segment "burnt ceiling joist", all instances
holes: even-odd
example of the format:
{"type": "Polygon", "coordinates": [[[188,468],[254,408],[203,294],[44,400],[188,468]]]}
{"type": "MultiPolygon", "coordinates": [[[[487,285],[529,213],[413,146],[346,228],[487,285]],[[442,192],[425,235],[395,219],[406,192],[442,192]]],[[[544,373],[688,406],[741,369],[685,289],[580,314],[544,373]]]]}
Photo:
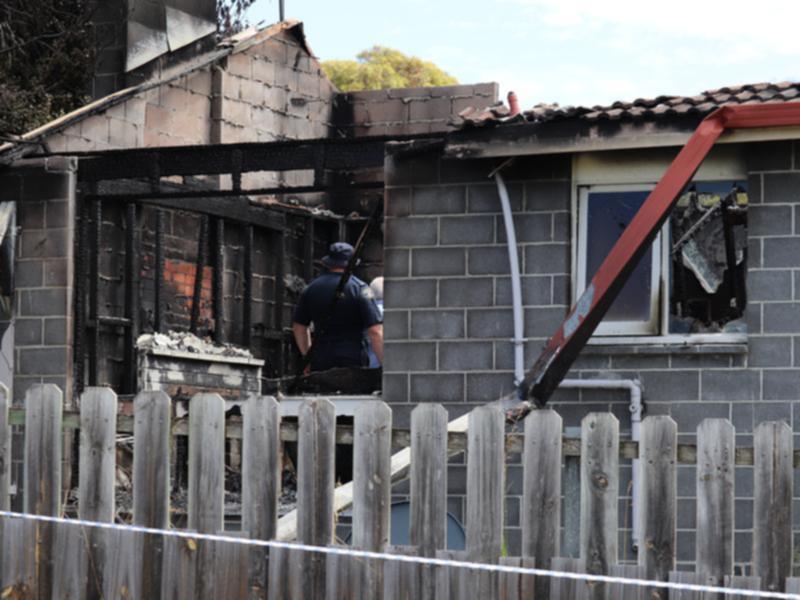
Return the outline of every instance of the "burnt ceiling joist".
{"type": "Polygon", "coordinates": [[[343,139],[288,140],[275,142],[170,147],[105,151],[101,153],[71,154],[80,158],[79,179],[86,182],[127,178],[155,179],[167,176],[189,176],[227,174],[266,171],[312,170],[343,171],[375,168],[383,165],[386,142],[420,138],[425,136],[389,136],[343,139]]]}

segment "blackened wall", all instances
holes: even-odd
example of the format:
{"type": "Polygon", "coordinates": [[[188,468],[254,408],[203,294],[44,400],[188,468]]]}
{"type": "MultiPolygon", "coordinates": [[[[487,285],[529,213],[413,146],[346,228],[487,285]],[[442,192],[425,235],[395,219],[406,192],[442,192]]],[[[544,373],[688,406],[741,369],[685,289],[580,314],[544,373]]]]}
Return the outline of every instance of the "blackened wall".
{"type": "MultiPolygon", "coordinates": [[[[387,160],[386,291],[386,352],[383,390],[400,426],[408,424],[408,413],[419,402],[442,402],[453,417],[512,390],[512,327],[507,256],[497,193],[486,175],[494,165],[479,161],[447,161],[432,156],[387,160]]],[[[698,422],[707,417],[729,418],[736,428],[736,445],[751,446],[754,426],[763,421],[784,420],[800,433],[800,195],[800,157],[797,143],[783,142],[748,146],[749,197],[747,343],[685,346],[587,346],[568,376],[574,378],[632,378],[642,381],[646,414],[668,414],[678,423],[680,442],[693,443],[698,422]]],[[[522,272],[527,337],[526,362],[531,364],[566,312],[570,297],[570,161],[568,156],[520,160],[505,173],[514,211],[522,272]]],[[[587,412],[610,411],[618,417],[623,437],[631,434],[627,395],[620,391],[558,391],[551,400],[567,427],[577,427],[587,412]]],[[[695,467],[681,464],[678,469],[678,559],[684,566],[693,563],[695,551],[695,467]]],[[[736,467],[735,562],[744,569],[749,564],[752,544],[753,467],[736,467]]],[[[518,549],[521,468],[511,456],[508,469],[507,538],[511,555],[518,549]]],[[[620,540],[621,558],[631,558],[630,462],[621,461],[620,540]]],[[[466,467],[455,464],[449,472],[450,509],[463,518],[466,467]]],[[[800,510],[800,494],[797,490],[794,510],[800,510]]]]}

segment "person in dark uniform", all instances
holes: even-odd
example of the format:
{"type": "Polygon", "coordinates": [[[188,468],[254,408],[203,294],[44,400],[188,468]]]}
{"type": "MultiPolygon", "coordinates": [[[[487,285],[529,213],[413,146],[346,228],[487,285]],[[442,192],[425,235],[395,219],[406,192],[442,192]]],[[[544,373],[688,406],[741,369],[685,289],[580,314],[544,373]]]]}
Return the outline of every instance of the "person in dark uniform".
{"type": "Polygon", "coordinates": [[[349,278],[332,314],[328,315],[335,291],[354,250],[350,244],[342,242],[331,244],[328,254],[321,260],[328,270],[310,283],[302,292],[293,316],[293,335],[303,357],[312,349],[311,323],[315,328],[310,366],[311,371],[322,371],[337,367],[360,367],[368,365],[367,349],[370,345],[381,363],[383,359],[383,333],[382,316],[369,286],[353,275],[349,278]]]}

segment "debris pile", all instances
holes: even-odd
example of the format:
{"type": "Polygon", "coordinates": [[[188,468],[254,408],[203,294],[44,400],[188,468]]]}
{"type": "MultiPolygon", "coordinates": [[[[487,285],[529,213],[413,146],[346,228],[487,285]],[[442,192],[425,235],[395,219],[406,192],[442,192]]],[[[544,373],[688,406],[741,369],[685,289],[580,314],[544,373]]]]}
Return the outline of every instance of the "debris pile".
{"type": "Polygon", "coordinates": [[[165,333],[141,334],[137,340],[136,346],[140,350],[169,350],[209,355],[249,358],[254,358],[249,350],[229,344],[217,344],[208,339],[203,339],[189,332],[170,331],[165,333]]]}

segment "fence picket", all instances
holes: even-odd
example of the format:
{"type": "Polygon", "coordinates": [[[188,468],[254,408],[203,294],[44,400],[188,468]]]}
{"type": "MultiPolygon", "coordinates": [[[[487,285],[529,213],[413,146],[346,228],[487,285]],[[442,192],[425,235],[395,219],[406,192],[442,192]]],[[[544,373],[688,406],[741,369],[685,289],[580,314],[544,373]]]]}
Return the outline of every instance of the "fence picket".
{"type": "MultiPolygon", "coordinates": [[[[705,583],[703,576],[692,572],[682,571],[672,571],[669,575],[669,582],[684,584],[693,584],[700,585],[705,583]]],[[[669,590],[669,600],[704,600],[704,594],[696,591],[675,589],[669,590]]]]}
{"type": "MultiPolygon", "coordinates": [[[[505,488],[505,416],[499,409],[493,406],[483,406],[475,409],[470,413],[469,420],[467,462],[466,535],[466,550],[471,561],[496,562],[502,551],[504,494],[505,488]]],[[[492,598],[497,594],[496,574],[485,572],[469,572],[470,589],[483,598],[492,598]]]]}
{"type": "MultiPolygon", "coordinates": [[[[581,429],[581,556],[588,573],[607,575],[611,566],[617,563],[619,447],[619,422],[612,413],[591,413],[582,419],[581,429]]],[[[596,584],[587,590],[589,598],[603,599],[605,595],[605,584],[596,584]]]]}
{"type": "MultiPolygon", "coordinates": [[[[60,503],[63,396],[60,389],[52,384],[36,384],[27,390],[25,398],[26,411],[25,420],[24,474],[24,512],[57,517],[60,513],[60,503]]],[[[35,589],[39,597],[52,598],[53,578],[53,564],[54,526],[49,523],[36,523],[36,534],[34,540],[36,563],[35,589]]]]}
{"type": "MultiPolygon", "coordinates": [[[[170,444],[170,417],[171,401],[168,395],[161,391],[147,391],[138,393],[134,400],[133,510],[133,524],[154,528],[165,529],[169,524],[170,444]]],[[[147,597],[157,597],[163,586],[161,580],[163,572],[162,563],[163,539],[159,536],[145,535],[142,541],[142,553],[141,588],[147,597]]]]}
{"type": "Polygon", "coordinates": [[[9,407],[11,401],[8,388],[0,382],[0,510],[8,511],[10,506],[11,457],[11,438],[12,440],[11,428],[9,424],[9,407]]]}
{"type": "MultiPolygon", "coordinates": [[[[335,464],[335,406],[325,398],[315,398],[304,401],[299,410],[297,509],[298,513],[298,539],[301,543],[324,546],[332,544],[334,522],[333,503],[335,464]]],[[[323,598],[325,594],[325,557],[316,553],[303,558],[302,581],[297,582],[297,588],[302,591],[302,597],[323,598]]]]}
{"type": "MultiPolygon", "coordinates": [[[[440,566],[435,568],[436,591],[435,598],[438,600],[459,600],[470,597],[466,588],[466,571],[462,568],[440,566]]],[[[462,561],[468,560],[466,551],[438,550],[435,557],[439,559],[447,560],[462,561]]]]}
{"type": "MultiPolygon", "coordinates": [[[[224,529],[223,513],[224,505],[224,433],[225,423],[223,398],[216,394],[195,394],[189,402],[189,454],[188,493],[188,528],[203,533],[216,533],[224,529]]],[[[214,544],[202,541],[199,544],[197,559],[196,592],[199,597],[213,597],[214,569],[214,544]]]]}
{"type": "Polygon", "coordinates": [[[5,595],[9,598],[34,598],[36,575],[36,561],[35,557],[36,545],[30,542],[36,537],[36,522],[15,518],[4,518],[0,521],[2,525],[2,570],[2,590],[0,590],[0,596],[5,595]]]}
{"type": "MultiPolygon", "coordinates": [[[[522,575],[515,573],[500,573],[498,578],[499,580],[498,600],[528,600],[534,598],[541,598],[535,592],[535,585],[536,581],[534,577],[530,575],[522,575]]],[[[536,568],[535,557],[501,557],[499,562],[501,565],[528,568],[536,568]]]]}
{"type": "Polygon", "coordinates": [[[351,567],[355,559],[349,556],[334,554],[328,554],[326,557],[326,600],[351,600],[352,597],[350,584],[351,580],[351,567]]]}
{"type": "MultiPolygon", "coordinates": [[[[762,590],[762,581],[760,576],[735,576],[725,575],[724,582],[725,587],[729,588],[747,590],[762,590]]],[[[742,598],[741,594],[729,594],[725,593],[724,598],[742,598]]]]}
{"type": "MultiPolygon", "coordinates": [[[[113,522],[115,511],[115,468],[117,397],[110,388],[90,387],[81,395],[79,467],[79,495],[78,514],[80,519],[92,521],[113,522]]],[[[86,600],[94,600],[102,597],[102,572],[96,568],[104,563],[106,531],[88,528],[84,531],[86,543],[75,546],[73,552],[85,550],[88,555],[81,566],[89,570],[84,574],[86,583],[86,600]]]]}
{"type": "MultiPolygon", "coordinates": [[[[677,424],[669,416],[653,416],[645,418],[641,425],[640,453],[638,463],[642,494],[640,508],[642,540],[638,549],[638,564],[644,568],[644,579],[667,581],[670,573],[675,568],[676,550],[677,439],[677,424]]],[[[650,588],[650,598],[666,600],[667,593],[664,589],[650,588]]]]}
{"type": "MultiPolygon", "coordinates": [[[[554,600],[585,600],[588,596],[588,592],[589,588],[587,584],[579,580],[560,577],[549,577],[550,587],[550,598],[554,600]]],[[[560,572],[571,573],[585,573],[585,564],[582,559],[558,557],[553,557],[550,562],[552,570],[560,572]]]]}
{"type": "MultiPolygon", "coordinates": [[[[654,599],[662,597],[648,594],[648,588],[636,585],[616,583],[608,585],[608,598],[616,600],[644,600],[647,598],[654,599]]],[[[646,579],[646,567],[637,565],[612,565],[610,569],[610,575],[617,577],[633,579],[646,579]]],[[[659,592],[663,590],[657,589],[659,592]]]]}
{"type": "Polygon", "coordinates": [[[705,419],[699,424],[697,432],[697,498],[696,571],[707,584],[722,585],[724,576],[733,573],[733,520],[734,498],[734,429],[731,423],[725,419],[705,419]]]}
{"type": "Polygon", "coordinates": [[[796,577],[790,577],[785,580],[785,593],[800,594],[800,578],[796,577]]]}
{"type": "Polygon", "coordinates": [[[107,532],[107,550],[105,556],[103,583],[104,587],[104,598],[147,599],[141,588],[142,574],[142,552],[143,546],[142,534],[138,532],[122,530],[112,530],[107,532]]]}
{"type": "MultiPolygon", "coordinates": [[[[392,411],[384,402],[372,401],[363,403],[354,411],[353,476],[354,487],[352,543],[354,548],[378,552],[383,551],[389,541],[391,490],[391,477],[390,470],[392,411]]],[[[356,597],[381,598],[383,590],[383,565],[378,560],[360,560],[354,564],[352,586],[356,597]]]]}
{"type": "MultiPolygon", "coordinates": [[[[72,523],[66,524],[60,523],[55,527],[54,536],[54,549],[53,554],[56,559],[53,566],[53,593],[52,598],[62,600],[76,600],[94,598],[102,598],[102,568],[97,569],[87,568],[87,564],[90,559],[89,540],[100,531],[72,523]]],[[[104,554],[100,553],[93,556],[102,560],[104,554]]],[[[102,565],[102,562],[94,564],[102,565]]]]}
{"type": "Polygon", "coordinates": [[[289,558],[290,550],[283,548],[270,548],[268,563],[267,594],[268,600],[284,600],[287,596],[289,566],[289,558]]]}
{"type": "MultiPolygon", "coordinates": [[[[445,548],[446,541],[447,487],[447,411],[439,404],[420,404],[411,412],[410,511],[410,544],[419,548],[422,556],[435,557],[437,550],[445,548]]],[[[421,593],[422,600],[433,600],[436,596],[436,578],[432,569],[425,569],[422,574],[421,593]]]]}
{"type": "MultiPolygon", "coordinates": [[[[420,598],[422,579],[421,572],[424,567],[418,563],[413,563],[388,560],[383,562],[383,586],[382,591],[384,600],[416,600],[420,598]]],[[[411,546],[390,546],[386,548],[386,552],[393,554],[411,556],[420,556],[419,548],[411,546]]],[[[362,594],[354,593],[350,598],[372,598],[362,594]]]]}
{"type": "Polygon", "coordinates": [[[220,599],[244,599],[248,597],[248,579],[250,551],[249,547],[238,543],[217,541],[213,542],[214,570],[213,584],[214,594],[211,598],[220,599]]]}
{"type": "Polygon", "coordinates": [[[193,600],[195,596],[195,580],[197,549],[197,542],[189,539],[166,536],[163,541],[163,574],[160,593],[157,597],[163,600],[193,600]]]}
{"type": "MultiPolygon", "coordinates": [[[[271,540],[275,535],[277,526],[278,500],[280,492],[280,442],[279,437],[280,419],[277,402],[274,397],[251,395],[244,406],[243,425],[242,498],[242,529],[253,539],[271,540]]],[[[266,599],[267,587],[267,553],[262,549],[254,548],[250,550],[249,589],[249,598],[266,599]]]]}
{"type": "Polygon", "coordinates": [[[785,578],[791,575],[792,559],[792,505],[793,483],[793,449],[792,430],[785,422],[763,422],[756,427],[754,435],[754,452],[753,557],[753,574],[761,577],[766,591],[783,591],[785,578]]]}
{"type": "MultiPolygon", "coordinates": [[[[560,548],[562,435],[562,417],[552,409],[532,411],[526,418],[523,453],[523,495],[521,507],[522,542],[521,551],[522,557],[534,557],[536,567],[547,568],[552,557],[558,556],[560,548]]],[[[540,577],[536,582],[536,598],[546,600],[549,596],[549,581],[540,577]]]]}

